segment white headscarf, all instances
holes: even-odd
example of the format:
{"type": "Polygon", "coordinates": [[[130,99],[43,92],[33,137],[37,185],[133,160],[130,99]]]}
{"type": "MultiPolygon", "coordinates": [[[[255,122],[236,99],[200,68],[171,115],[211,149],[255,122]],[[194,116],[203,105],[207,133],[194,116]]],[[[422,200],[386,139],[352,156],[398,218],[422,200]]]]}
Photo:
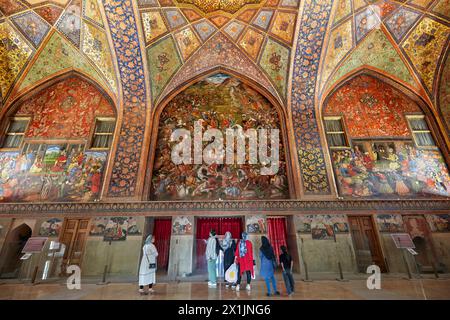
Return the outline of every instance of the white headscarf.
{"type": "Polygon", "coordinates": [[[224,250],[225,250],[231,247],[232,241],[232,237],[231,232],[227,231],[225,234],[225,237],[222,242],[222,246],[224,250]]]}
{"type": "Polygon", "coordinates": [[[144,245],[151,244],[152,242],[153,235],[151,234],[149,235],[148,236],[144,242],[144,245]]]}

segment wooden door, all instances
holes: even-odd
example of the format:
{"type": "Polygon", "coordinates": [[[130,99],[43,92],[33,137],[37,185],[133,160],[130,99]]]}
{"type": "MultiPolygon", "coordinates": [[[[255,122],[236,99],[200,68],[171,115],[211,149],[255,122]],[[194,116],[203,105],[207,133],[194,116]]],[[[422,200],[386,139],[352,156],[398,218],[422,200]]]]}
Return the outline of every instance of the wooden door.
{"type": "Polygon", "coordinates": [[[358,266],[359,272],[365,273],[368,266],[374,264],[379,266],[382,272],[386,272],[386,266],[376,232],[373,223],[372,218],[368,216],[350,216],[348,217],[358,266]]]}
{"type": "Polygon", "coordinates": [[[89,219],[66,219],[65,226],[61,237],[60,242],[65,245],[65,249],[62,263],[61,272],[65,274],[66,267],[70,265],[76,265],[81,266],[82,259],[84,251],[85,244],[87,237],[88,233],[89,219]]]}

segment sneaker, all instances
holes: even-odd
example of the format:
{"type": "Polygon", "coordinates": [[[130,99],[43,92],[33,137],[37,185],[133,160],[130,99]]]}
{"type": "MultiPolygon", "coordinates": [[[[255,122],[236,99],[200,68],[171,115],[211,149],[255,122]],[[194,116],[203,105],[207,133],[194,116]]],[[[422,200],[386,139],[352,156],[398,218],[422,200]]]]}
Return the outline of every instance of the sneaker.
{"type": "Polygon", "coordinates": [[[208,281],[208,286],[209,286],[213,283],[211,281],[208,281]]]}
{"type": "Polygon", "coordinates": [[[277,291],[276,290],[275,295],[280,295],[280,293],[281,292],[277,291]]]}
{"type": "Polygon", "coordinates": [[[216,288],[217,286],[217,284],[216,283],[212,283],[207,286],[211,288],[216,288]]]}
{"type": "Polygon", "coordinates": [[[267,293],[266,296],[270,297],[272,295],[269,293],[267,293]]]}
{"type": "Polygon", "coordinates": [[[149,293],[153,294],[155,291],[153,288],[150,288],[149,291],[149,293]]]}
{"type": "Polygon", "coordinates": [[[226,284],[225,287],[227,289],[231,286],[228,284],[226,284]]]}
{"type": "Polygon", "coordinates": [[[240,285],[237,285],[235,290],[238,291],[240,291],[240,285]]]}
{"type": "Polygon", "coordinates": [[[236,286],[234,285],[232,285],[231,288],[233,291],[236,290],[236,286]]]}
{"type": "Polygon", "coordinates": [[[247,284],[246,286],[246,290],[250,291],[251,289],[251,288],[250,284],[247,284]]]}

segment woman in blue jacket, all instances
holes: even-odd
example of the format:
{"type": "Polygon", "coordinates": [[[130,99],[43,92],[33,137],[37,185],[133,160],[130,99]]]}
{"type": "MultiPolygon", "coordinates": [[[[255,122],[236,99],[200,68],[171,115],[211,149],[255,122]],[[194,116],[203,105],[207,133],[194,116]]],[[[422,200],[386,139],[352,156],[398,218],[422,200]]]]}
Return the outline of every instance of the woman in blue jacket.
{"type": "Polygon", "coordinates": [[[266,296],[271,296],[271,292],[270,283],[272,283],[273,291],[275,295],[280,295],[280,293],[277,289],[276,284],[274,273],[276,266],[277,265],[275,256],[274,251],[267,237],[263,236],[261,237],[262,244],[259,255],[260,255],[261,266],[260,271],[261,276],[265,279],[266,284],[268,292],[266,296]]]}

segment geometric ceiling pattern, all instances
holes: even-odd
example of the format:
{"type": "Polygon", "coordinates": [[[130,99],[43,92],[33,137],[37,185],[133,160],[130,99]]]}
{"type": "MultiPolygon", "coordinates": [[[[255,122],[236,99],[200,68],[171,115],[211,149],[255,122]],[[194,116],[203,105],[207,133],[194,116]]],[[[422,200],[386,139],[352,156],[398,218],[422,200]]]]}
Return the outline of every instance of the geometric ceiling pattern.
{"type": "MultiPolygon", "coordinates": [[[[287,102],[288,81],[292,68],[290,64],[299,8],[303,0],[133,0],[139,13],[137,18],[141,31],[149,73],[152,102],[158,102],[177,73],[192,69],[193,64],[192,57],[212,46],[209,41],[225,41],[233,44],[233,51],[246,57],[238,59],[254,65],[248,70],[261,70],[282,102],[287,102]]],[[[450,0],[335,0],[330,22],[327,31],[317,86],[322,94],[349,72],[363,65],[390,74],[412,87],[424,88],[431,97],[437,93],[437,74],[448,46],[450,33],[450,0]]],[[[48,69],[55,73],[71,65],[90,75],[116,95],[118,88],[118,75],[106,31],[108,27],[102,17],[102,0],[0,0],[0,98],[4,101],[17,93],[16,88],[25,88],[44,75],[50,76],[43,65],[32,67],[31,64],[47,63],[57,56],[52,48],[58,45],[62,54],[61,61],[48,69]],[[52,36],[56,32],[60,37],[52,36]]],[[[252,72],[248,77],[256,77],[257,72],[252,72]]]]}
{"type": "Polygon", "coordinates": [[[66,69],[76,69],[88,74],[115,94],[117,93],[117,79],[113,61],[100,10],[97,0],[55,0],[51,1],[39,0],[0,0],[0,97],[4,102],[13,91],[13,87],[17,83],[16,89],[22,89],[66,69]]]}
{"type": "Polygon", "coordinates": [[[137,0],[140,11],[140,21],[144,36],[148,63],[149,67],[153,102],[157,101],[166,86],[179,70],[186,64],[195,63],[191,58],[198,51],[211,39],[223,39],[218,34],[225,37],[239,49],[252,63],[261,68],[276,90],[281,100],[285,100],[287,93],[287,82],[289,74],[289,64],[300,0],[226,1],[186,0],[174,2],[167,0],[137,0]]]}
{"type": "Polygon", "coordinates": [[[348,72],[362,65],[368,65],[374,68],[392,75],[414,87],[411,76],[407,74],[407,69],[413,71],[426,91],[431,95],[437,91],[437,72],[449,42],[450,30],[450,0],[409,0],[405,1],[375,0],[339,0],[334,3],[332,23],[325,55],[320,82],[322,91],[329,88],[348,72]]]}

